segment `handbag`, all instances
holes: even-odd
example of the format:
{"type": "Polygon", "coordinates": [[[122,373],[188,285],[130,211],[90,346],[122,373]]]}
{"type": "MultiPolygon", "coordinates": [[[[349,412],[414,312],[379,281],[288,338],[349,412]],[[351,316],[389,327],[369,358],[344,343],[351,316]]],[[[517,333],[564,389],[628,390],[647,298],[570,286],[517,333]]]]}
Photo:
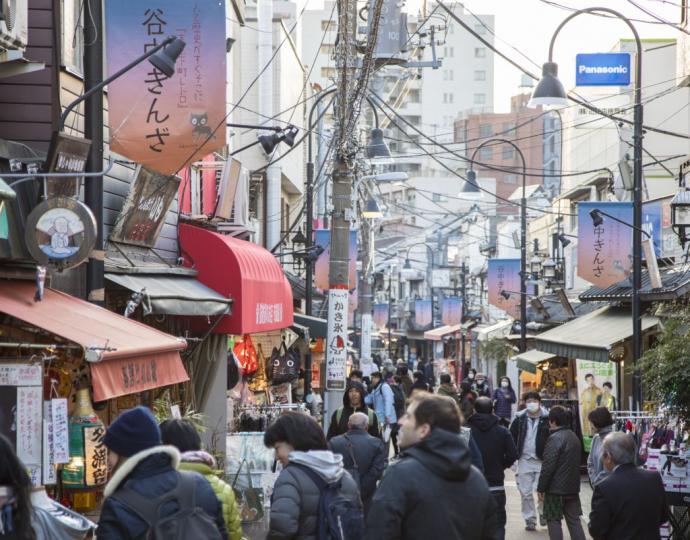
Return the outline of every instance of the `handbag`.
{"type": "Polygon", "coordinates": [[[264,355],[262,349],[261,344],[257,344],[256,348],[257,350],[257,368],[249,382],[249,388],[254,392],[264,392],[268,387],[268,382],[265,356],[264,355]]]}
{"type": "Polygon", "coordinates": [[[245,334],[239,342],[235,345],[233,350],[238,360],[243,375],[246,377],[253,375],[258,369],[258,359],[256,350],[249,335],[245,334]]]}
{"type": "Polygon", "coordinates": [[[351,439],[345,433],[344,437],[347,442],[347,448],[350,458],[352,459],[353,465],[352,469],[348,469],[348,471],[351,475],[355,482],[359,490],[361,491],[361,480],[360,473],[357,461],[355,457],[353,449],[353,445],[351,439]]]}
{"type": "Polygon", "coordinates": [[[257,488],[253,487],[249,465],[246,459],[243,459],[239,466],[231,487],[234,491],[240,515],[243,522],[256,522],[262,520],[264,515],[264,495],[263,488],[257,488]],[[247,486],[243,488],[235,487],[242,468],[247,463],[247,486]]]}
{"type": "Polygon", "coordinates": [[[284,342],[282,342],[280,348],[274,348],[271,355],[272,375],[272,384],[275,385],[291,382],[298,378],[300,366],[299,358],[294,351],[288,350],[284,342]]]}

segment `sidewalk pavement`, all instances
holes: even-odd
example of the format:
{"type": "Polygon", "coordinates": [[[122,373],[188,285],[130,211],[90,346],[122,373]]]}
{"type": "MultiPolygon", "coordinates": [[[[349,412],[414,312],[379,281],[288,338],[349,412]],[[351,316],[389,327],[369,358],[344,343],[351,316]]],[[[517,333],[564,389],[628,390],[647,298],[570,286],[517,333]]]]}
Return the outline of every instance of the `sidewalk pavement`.
{"type": "MultiPolygon", "coordinates": [[[[521,500],[519,491],[517,489],[513,471],[507,470],[505,480],[507,503],[507,513],[506,540],[543,540],[549,538],[545,527],[538,527],[537,532],[529,532],[525,530],[525,524],[521,514],[521,500]]],[[[591,538],[587,533],[587,522],[591,504],[592,490],[585,474],[582,479],[580,499],[583,512],[582,521],[587,540],[591,538]]],[[[564,538],[569,538],[566,525],[564,520],[563,524],[564,538]]]]}

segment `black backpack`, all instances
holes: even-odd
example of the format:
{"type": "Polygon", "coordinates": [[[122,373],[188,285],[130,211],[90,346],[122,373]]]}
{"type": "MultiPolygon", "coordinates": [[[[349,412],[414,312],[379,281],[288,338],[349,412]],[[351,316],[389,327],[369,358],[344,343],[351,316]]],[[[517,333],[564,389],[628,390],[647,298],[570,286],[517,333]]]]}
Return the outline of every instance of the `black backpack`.
{"type": "Polygon", "coordinates": [[[178,471],[178,482],[176,487],[171,491],[153,499],[144,496],[132,489],[125,487],[117,491],[113,496],[116,500],[147,523],[148,529],[145,539],[150,540],[186,540],[191,539],[220,540],[222,537],[214,519],[201,508],[196,505],[195,493],[197,481],[194,474],[178,471]],[[164,504],[172,501],[177,501],[178,507],[177,511],[167,516],[159,516],[160,510],[164,504]]]}
{"type": "Polygon", "coordinates": [[[291,463],[290,466],[296,466],[306,473],[319,490],[320,494],[317,518],[317,540],[360,540],[364,535],[364,518],[362,506],[358,494],[356,498],[349,497],[342,492],[342,485],[341,480],[330,484],[309,467],[301,464],[291,463]]]}
{"type": "Polygon", "coordinates": [[[405,411],[405,397],[402,388],[398,385],[390,385],[394,398],[394,407],[397,418],[400,419],[405,411]]]}

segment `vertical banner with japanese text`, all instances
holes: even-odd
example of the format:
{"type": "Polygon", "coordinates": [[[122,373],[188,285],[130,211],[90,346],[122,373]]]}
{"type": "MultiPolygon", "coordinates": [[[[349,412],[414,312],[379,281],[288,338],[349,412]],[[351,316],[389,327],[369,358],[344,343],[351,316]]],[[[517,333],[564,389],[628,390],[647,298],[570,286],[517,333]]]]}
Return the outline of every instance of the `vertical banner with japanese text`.
{"type": "Polygon", "coordinates": [[[328,319],[326,353],[326,390],[344,390],[347,376],[347,337],[348,331],[347,327],[348,315],[348,289],[330,289],[328,295],[328,319]]]}
{"type": "Polygon", "coordinates": [[[443,324],[450,326],[460,324],[462,321],[462,297],[447,297],[442,300],[441,309],[441,319],[443,324]]]}
{"type": "Polygon", "coordinates": [[[578,276],[599,287],[606,287],[625,279],[630,275],[632,267],[632,244],[633,228],[627,224],[632,225],[633,217],[632,203],[626,202],[579,202],[578,207],[578,225],[577,272],[578,276]],[[610,215],[623,222],[621,223],[601,214],[601,222],[596,224],[590,213],[595,209],[610,215]]]}
{"type": "Polygon", "coordinates": [[[415,322],[417,326],[424,327],[428,326],[433,323],[432,301],[430,300],[415,300],[415,322]]]}
{"type": "Polygon", "coordinates": [[[181,170],[189,163],[225,145],[226,87],[226,60],[225,3],[212,0],[106,0],[105,11],[108,75],[112,75],[173,34],[187,44],[175,65],[175,73],[169,78],[147,61],[142,62],[109,85],[108,97],[111,150],[160,173],[171,174],[181,170]]]}
{"type": "Polygon", "coordinates": [[[520,292],[521,286],[520,273],[520,259],[490,259],[488,262],[488,303],[504,311],[510,316],[516,319],[520,318],[520,292]],[[504,292],[510,297],[506,298],[500,292],[504,292]]]}
{"type": "Polygon", "coordinates": [[[385,328],[388,324],[389,303],[378,303],[373,305],[373,322],[375,327],[379,330],[385,328]]]}

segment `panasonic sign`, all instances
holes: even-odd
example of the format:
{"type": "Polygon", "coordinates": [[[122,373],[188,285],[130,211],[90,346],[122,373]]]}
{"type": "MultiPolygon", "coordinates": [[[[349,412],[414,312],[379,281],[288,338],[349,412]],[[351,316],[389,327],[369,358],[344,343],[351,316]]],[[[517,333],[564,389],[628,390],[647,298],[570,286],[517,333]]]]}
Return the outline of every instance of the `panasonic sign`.
{"type": "Polygon", "coordinates": [[[576,86],[625,86],[629,85],[631,80],[630,73],[631,58],[629,53],[600,53],[596,54],[578,54],[576,57],[576,86]]]}

